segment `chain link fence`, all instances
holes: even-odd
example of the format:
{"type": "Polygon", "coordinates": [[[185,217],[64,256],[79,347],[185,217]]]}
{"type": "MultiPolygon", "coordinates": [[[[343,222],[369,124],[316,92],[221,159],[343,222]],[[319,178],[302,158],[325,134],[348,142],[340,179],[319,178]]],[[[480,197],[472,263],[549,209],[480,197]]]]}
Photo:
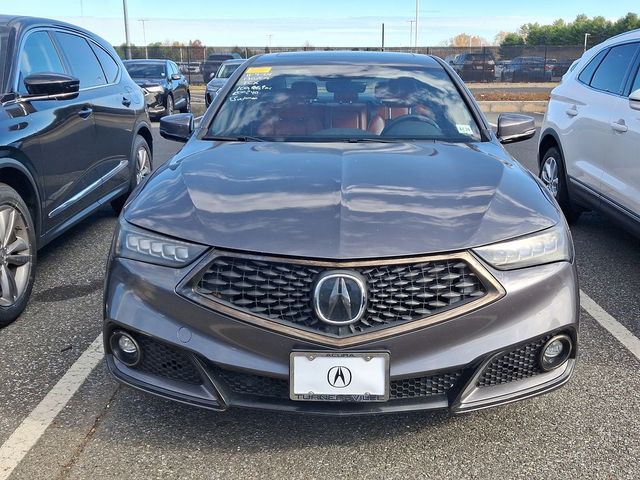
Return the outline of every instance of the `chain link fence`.
{"type": "MultiPolygon", "coordinates": [[[[526,46],[485,47],[454,47],[386,48],[385,51],[411,52],[438,56],[446,61],[467,82],[551,82],[558,81],[576,59],[583,55],[583,46],[526,46]]],[[[242,58],[248,58],[256,54],[306,50],[321,51],[349,50],[354,51],[378,51],[380,48],[328,47],[217,47],[193,46],[170,46],[128,47],[114,47],[122,58],[145,59],[169,59],[177,63],[191,84],[200,84],[208,82],[212,73],[221,61],[220,55],[227,54],[242,58]]]]}

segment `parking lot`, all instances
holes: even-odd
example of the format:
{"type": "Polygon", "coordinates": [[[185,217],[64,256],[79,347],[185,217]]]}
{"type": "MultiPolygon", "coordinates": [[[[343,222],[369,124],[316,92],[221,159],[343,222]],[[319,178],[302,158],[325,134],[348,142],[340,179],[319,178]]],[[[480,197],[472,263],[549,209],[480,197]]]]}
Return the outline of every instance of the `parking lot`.
{"type": "MultiPolygon", "coordinates": [[[[106,208],[39,252],[38,276],[30,304],[20,319],[0,332],[0,445],[0,479],[45,478],[349,478],[374,476],[378,478],[636,478],[640,473],[640,372],[639,345],[640,329],[640,241],[597,214],[587,212],[573,229],[583,303],[579,359],[575,376],[566,387],[544,396],[506,406],[459,416],[437,413],[394,414],[385,416],[340,418],[289,415],[238,410],[216,413],[165,401],[118,385],[109,375],[103,360],[91,371],[90,356],[102,323],[102,290],[105,264],[116,216],[106,208]],[[65,385],[81,385],[49,426],[47,420],[67,399],[48,394],[62,378],[65,385]],[[602,327],[617,322],[628,330],[617,330],[617,338],[602,327]],[[84,380],[83,364],[90,373],[84,380]]],[[[524,166],[536,171],[536,138],[507,148],[524,166]]],[[[163,163],[181,146],[160,138],[155,124],[155,167],[163,163]]]]}

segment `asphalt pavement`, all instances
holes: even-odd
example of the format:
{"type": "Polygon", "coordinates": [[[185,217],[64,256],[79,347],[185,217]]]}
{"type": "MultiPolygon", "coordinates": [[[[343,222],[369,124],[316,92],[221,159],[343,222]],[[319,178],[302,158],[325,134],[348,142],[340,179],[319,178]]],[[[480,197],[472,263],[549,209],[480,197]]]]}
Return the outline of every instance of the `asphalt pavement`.
{"type": "MultiPolygon", "coordinates": [[[[0,332],[0,466],[4,447],[15,439],[16,431],[42,431],[33,447],[25,447],[10,479],[24,479],[275,478],[496,478],[557,478],[640,478],[640,361],[583,309],[578,363],[574,378],[567,386],[544,396],[493,409],[455,417],[443,412],[348,418],[315,417],[238,410],[216,413],[167,401],[118,385],[108,374],[101,360],[49,426],[32,413],[50,397],[50,393],[100,333],[102,321],[102,288],[106,258],[116,217],[106,208],[40,251],[37,277],[32,300],[20,320],[0,332]]],[[[638,338],[640,334],[640,241],[596,213],[586,213],[573,228],[582,291],[638,338]]],[[[526,167],[536,172],[536,138],[507,148],[526,167]]],[[[156,168],[181,147],[160,138],[155,129],[155,164],[156,168]]]]}

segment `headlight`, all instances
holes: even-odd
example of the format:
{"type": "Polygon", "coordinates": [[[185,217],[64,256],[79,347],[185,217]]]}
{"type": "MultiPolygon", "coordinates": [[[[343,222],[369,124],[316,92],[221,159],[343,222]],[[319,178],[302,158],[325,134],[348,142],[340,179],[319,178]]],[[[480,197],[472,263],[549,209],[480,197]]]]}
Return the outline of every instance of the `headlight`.
{"type": "Polygon", "coordinates": [[[161,93],[165,90],[164,89],[162,86],[158,85],[151,85],[153,86],[149,86],[145,87],[148,92],[155,93],[161,93]]]}
{"type": "Polygon", "coordinates": [[[115,249],[115,256],[170,267],[182,267],[190,263],[200,256],[207,248],[206,246],[194,244],[171,238],[136,227],[121,219],[117,235],[115,249]]]}
{"type": "Polygon", "coordinates": [[[479,256],[497,269],[508,270],[562,261],[571,261],[573,251],[569,234],[564,222],[560,222],[555,226],[540,232],[512,240],[477,248],[473,250],[479,256]]]}

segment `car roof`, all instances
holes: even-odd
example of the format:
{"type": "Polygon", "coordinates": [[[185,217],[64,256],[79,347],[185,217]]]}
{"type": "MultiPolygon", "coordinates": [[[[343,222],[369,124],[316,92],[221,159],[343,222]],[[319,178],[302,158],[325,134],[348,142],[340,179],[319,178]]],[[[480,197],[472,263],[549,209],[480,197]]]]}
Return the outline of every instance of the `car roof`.
{"type": "Polygon", "coordinates": [[[171,60],[157,59],[130,59],[122,61],[125,63],[148,63],[152,64],[161,63],[165,63],[171,60]]]}
{"type": "Polygon", "coordinates": [[[246,61],[246,59],[229,59],[231,60],[227,60],[223,61],[221,65],[233,65],[235,64],[240,65],[246,61]]]}
{"type": "Polygon", "coordinates": [[[637,29],[619,34],[610,38],[606,40],[599,45],[603,46],[613,44],[630,40],[640,40],[640,29],[637,29]]]}
{"type": "Polygon", "coordinates": [[[307,65],[340,63],[363,64],[369,64],[408,65],[440,67],[439,61],[431,56],[409,53],[370,51],[299,51],[297,52],[289,52],[265,54],[257,56],[252,64],[256,66],[263,65],[307,65]]]}
{"type": "Polygon", "coordinates": [[[21,30],[34,26],[49,26],[60,27],[66,29],[74,30],[96,39],[102,39],[98,35],[81,27],[61,21],[53,19],[37,17],[8,15],[0,15],[0,25],[21,30]]]}

